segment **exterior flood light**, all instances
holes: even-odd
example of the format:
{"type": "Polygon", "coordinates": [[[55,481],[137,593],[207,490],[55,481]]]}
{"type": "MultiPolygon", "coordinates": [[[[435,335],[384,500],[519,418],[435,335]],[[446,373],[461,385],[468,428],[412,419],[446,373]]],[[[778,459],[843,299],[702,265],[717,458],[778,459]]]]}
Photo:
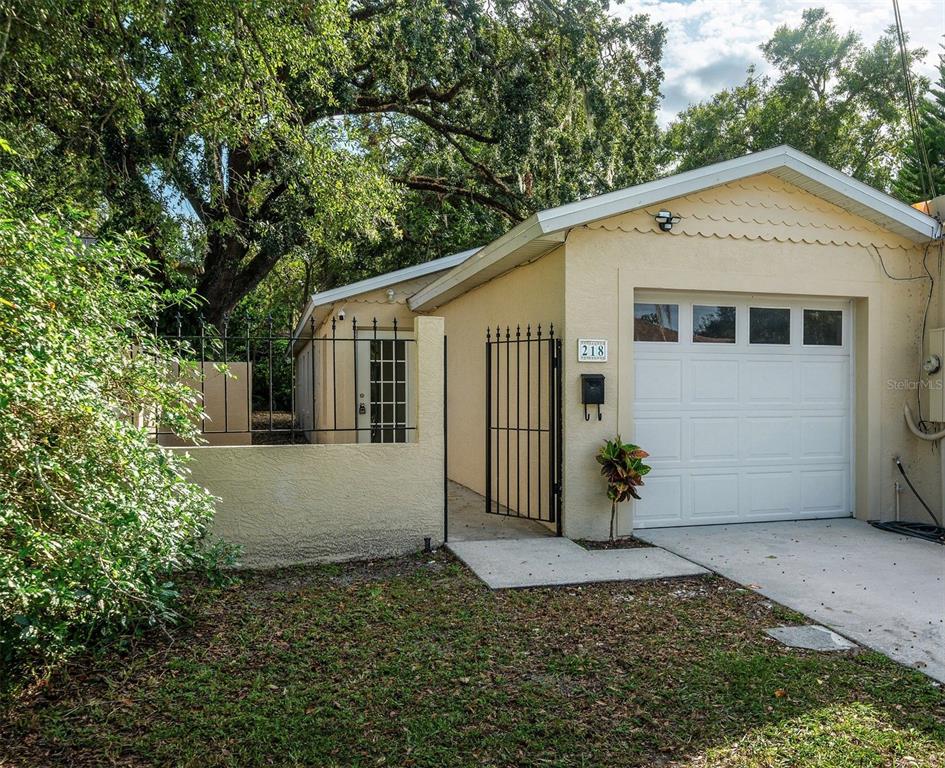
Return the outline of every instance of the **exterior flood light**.
{"type": "Polygon", "coordinates": [[[660,210],[655,215],[655,219],[662,231],[671,231],[674,224],[680,223],[681,217],[673,214],[667,210],[660,210]]]}

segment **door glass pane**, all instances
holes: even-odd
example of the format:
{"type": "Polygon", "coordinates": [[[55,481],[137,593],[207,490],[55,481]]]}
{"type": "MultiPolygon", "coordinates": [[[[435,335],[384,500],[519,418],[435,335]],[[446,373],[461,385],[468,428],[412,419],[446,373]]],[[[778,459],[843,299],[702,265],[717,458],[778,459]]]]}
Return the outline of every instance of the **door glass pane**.
{"type": "Polygon", "coordinates": [[[678,342],[678,304],[635,303],[634,308],[634,341],[669,342],[678,342]]]}
{"type": "Polygon", "coordinates": [[[786,345],[790,344],[790,308],[773,308],[749,307],[749,343],[754,344],[781,344],[786,345]]]}
{"type": "Polygon", "coordinates": [[[722,343],[735,343],[736,337],[736,307],[726,306],[693,305],[693,342],[722,343]]]}
{"type": "Polygon", "coordinates": [[[805,309],[803,319],[803,336],[805,345],[842,346],[842,310],[815,310],[805,309]]]}
{"type": "Polygon", "coordinates": [[[371,343],[372,363],[370,367],[371,419],[371,442],[402,442],[406,440],[406,429],[392,429],[392,427],[406,425],[407,389],[406,384],[407,371],[405,361],[406,353],[406,342],[402,340],[378,340],[371,343]]]}

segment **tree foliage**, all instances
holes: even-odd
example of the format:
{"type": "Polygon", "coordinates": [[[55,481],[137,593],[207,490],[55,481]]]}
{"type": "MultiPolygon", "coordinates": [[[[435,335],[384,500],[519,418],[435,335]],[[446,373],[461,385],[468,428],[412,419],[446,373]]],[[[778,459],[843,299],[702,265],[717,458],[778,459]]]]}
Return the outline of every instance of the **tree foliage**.
{"type": "Polygon", "coordinates": [[[157,448],[132,415],[160,412],[165,423],[190,435],[199,409],[195,392],[171,375],[171,351],[151,335],[144,319],[160,308],[154,287],[143,274],[147,266],[136,241],[122,237],[88,246],[76,235],[85,222],[80,217],[34,216],[22,208],[29,191],[21,182],[6,180],[0,186],[0,668],[33,657],[51,659],[114,631],[173,617],[174,570],[214,566],[225,552],[202,541],[213,510],[213,496],[185,479],[182,458],[157,448]]]}
{"type": "MultiPolygon", "coordinates": [[[[786,143],[880,189],[889,189],[908,129],[905,91],[899,51],[894,31],[890,29],[871,46],[865,46],[856,32],[840,33],[825,9],[805,9],[799,27],[780,26],[761,50],[777,72],[772,78],[760,77],[750,68],[746,82],[683,110],[667,131],[666,144],[669,161],[681,171],[786,143]]],[[[918,49],[909,52],[909,64],[926,52],[918,49]]]]}
{"type": "Polygon", "coordinates": [[[910,203],[928,199],[933,196],[945,194],[945,53],[939,53],[937,66],[938,76],[930,88],[926,98],[919,102],[919,127],[925,148],[924,158],[911,134],[903,154],[903,161],[895,182],[895,192],[902,199],[910,203]],[[929,189],[929,171],[934,189],[929,189]],[[924,169],[927,156],[929,169],[924,169]]]}
{"type": "Polygon", "coordinates": [[[242,0],[31,0],[27,3],[0,0],[7,32],[0,67],[0,115],[26,169],[47,179],[45,189],[104,204],[106,231],[140,230],[170,284],[191,273],[214,322],[263,281],[281,259],[312,260],[319,285],[423,259],[488,239],[537,208],[650,177],[656,168],[656,123],[663,29],[640,16],[623,23],[609,16],[607,0],[392,0],[288,0],[276,4],[242,0]]]}

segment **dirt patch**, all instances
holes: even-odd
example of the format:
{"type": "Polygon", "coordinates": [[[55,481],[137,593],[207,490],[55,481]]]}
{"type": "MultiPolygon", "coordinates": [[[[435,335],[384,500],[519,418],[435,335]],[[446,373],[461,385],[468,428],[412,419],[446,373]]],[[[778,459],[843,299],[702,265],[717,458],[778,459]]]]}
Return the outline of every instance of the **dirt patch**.
{"type": "Polygon", "coordinates": [[[654,546],[633,536],[619,537],[613,541],[605,540],[606,541],[576,540],[576,543],[589,550],[606,550],[623,549],[646,548],[650,548],[654,546]]]}

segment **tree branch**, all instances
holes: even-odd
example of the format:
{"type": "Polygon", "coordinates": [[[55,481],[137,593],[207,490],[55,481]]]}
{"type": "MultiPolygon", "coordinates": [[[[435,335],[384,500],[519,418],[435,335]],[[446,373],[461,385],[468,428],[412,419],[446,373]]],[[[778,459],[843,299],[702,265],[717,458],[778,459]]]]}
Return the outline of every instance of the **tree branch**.
{"type": "Polygon", "coordinates": [[[499,144],[498,139],[478,132],[466,127],[443,121],[414,107],[394,102],[383,103],[377,100],[377,103],[358,103],[354,107],[332,111],[324,116],[341,116],[359,114],[371,114],[396,113],[415,118],[442,135],[450,134],[463,136],[482,143],[493,144],[499,144]]]}
{"type": "Polygon", "coordinates": [[[496,198],[477,191],[450,184],[440,179],[422,176],[408,176],[406,177],[395,177],[393,180],[415,190],[433,192],[446,196],[457,196],[466,198],[497,211],[511,221],[516,223],[522,220],[521,215],[506,204],[496,198]]]}

